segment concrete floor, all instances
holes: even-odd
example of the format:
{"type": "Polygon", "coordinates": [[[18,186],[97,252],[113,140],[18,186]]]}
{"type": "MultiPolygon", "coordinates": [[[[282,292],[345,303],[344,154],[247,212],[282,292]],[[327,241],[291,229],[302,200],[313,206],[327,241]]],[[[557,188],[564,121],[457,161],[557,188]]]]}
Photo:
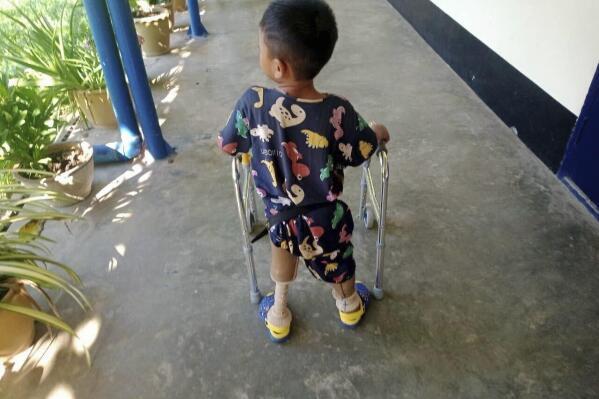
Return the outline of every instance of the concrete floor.
{"type": "MultiPolygon", "coordinates": [[[[340,329],[328,290],[303,269],[289,296],[295,319],[291,342],[281,346],[269,343],[249,299],[228,160],[214,146],[215,132],[225,121],[237,96],[250,84],[267,84],[257,65],[257,23],[267,0],[212,0],[205,3],[204,21],[212,36],[189,43],[181,32],[174,35],[174,53],[148,62],[149,73],[158,80],[153,90],[167,139],[179,150],[175,160],[98,167],[95,180],[96,197],[77,208],[86,218],[70,225],[70,233],[61,223],[48,227],[48,234],[60,243],[54,246],[56,256],[74,266],[81,275],[96,312],[85,316],[63,297],[58,301],[67,318],[77,326],[94,359],[90,369],[67,337],[60,335],[32,373],[6,372],[1,387],[6,398],[469,398],[587,398],[599,396],[599,226],[550,173],[422,40],[385,0],[330,0],[339,20],[340,38],[334,58],[318,79],[319,88],[349,97],[365,117],[385,122],[392,132],[387,261],[384,301],[373,304],[363,325],[355,332],[340,329]]],[[[372,283],[375,234],[357,227],[355,239],[360,278],[372,283]]],[[[256,246],[259,281],[263,288],[269,287],[267,243],[263,240],[256,246]]],[[[345,199],[356,208],[359,170],[348,172],[345,199]]],[[[115,132],[91,132],[94,142],[115,132]]]]}

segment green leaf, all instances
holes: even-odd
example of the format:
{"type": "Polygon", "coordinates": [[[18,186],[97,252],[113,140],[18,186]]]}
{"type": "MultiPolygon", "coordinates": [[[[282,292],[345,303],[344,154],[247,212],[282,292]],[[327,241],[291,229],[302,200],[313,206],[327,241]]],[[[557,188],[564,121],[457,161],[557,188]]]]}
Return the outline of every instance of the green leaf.
{"type": "Polygon", "coordinates": [[[24,279],[28,279],[39,283],[46,284],[51,287],[55,288],[59,288],[71,296],[78,304],[81,308],[85,309],[92,308],[85,296],[75,287],[56,275],[41,268],[22,262],[0,261],[0,275],[2,274],[24,279]]]}
{"type": "Polygon", "coordinates": [[[47,257],[37,255],[27,254],[11,254],[9,255],[0,255],[0,262],[11,260],[24,260],[37,261],[52,264],[64,270],[70,277],[73,281],[79,284],[81,283],[79,276],[69,267],[63,263],[54,260],[47,257]]]}

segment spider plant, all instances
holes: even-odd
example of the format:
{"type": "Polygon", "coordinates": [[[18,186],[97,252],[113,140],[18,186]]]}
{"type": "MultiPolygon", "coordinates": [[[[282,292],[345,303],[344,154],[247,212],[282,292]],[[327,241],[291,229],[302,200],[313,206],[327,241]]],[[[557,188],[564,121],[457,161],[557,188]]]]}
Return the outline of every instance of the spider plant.
{"type": "Polygon", "coordinates": [[[56,20],[46,16],[40,7],[14,5],[13,10],[0,10],[0,14],[18,28],[18,34],[3,35],[3,39],[0,43],[0,48],[5,59],[28,71],[32,71],[40,78],[38,83],[45,86],[53,87],[66,97],[75,90],[96,90],[105,88],[105,82],[102,69],[80,1],[73,3],[65,1],[60,16],[56,20]]]}
{"type": "Polygon", "coordinates": [[[53,95],[52,91],[42,90],[33,86],[24,85],[16,81],[11,82],[6,72],[0,71],[0,159],[6,168],[11,168],[17,165],[22,168],[34,170],[46,170],[48,158],[44,155],[48,145],[54,142],[59,129],[62,123],[58,117],[59,102],[53,95]]]}
{"type": "MultiPolygon", "coordinates": [[[[15,289],[26,286],[40,293],[49,305],[50,311],[44,311],[40,307],[36,309],[0,302],[0,309],[30,317],[54,328],[65,331],[75,336],[74,330],[61,317],[47,290],[65,291],[82,309],[89,309],[90,305],[86,297],[77,287],[81,282],[79,276],[68,266],[51,258],[48,249],[42,242],[51,241],[41,235],[44,223],[50,220],[65,220],[74,219],[73,215],[56,211],[48,204],[47,199],[55,199],[61,195],[43,188],[29,188],[9,182],[0,186],[0,247],[0,299],[2,299],[9,289],[15,289]],[[59,269],[61,273],[49,270],[49,266],[59,269]],[[20,224],[19,230],[10,228],[20,224]]],[[[10,175],[7,170],[0,170],[0,173],[10,175]]]]}

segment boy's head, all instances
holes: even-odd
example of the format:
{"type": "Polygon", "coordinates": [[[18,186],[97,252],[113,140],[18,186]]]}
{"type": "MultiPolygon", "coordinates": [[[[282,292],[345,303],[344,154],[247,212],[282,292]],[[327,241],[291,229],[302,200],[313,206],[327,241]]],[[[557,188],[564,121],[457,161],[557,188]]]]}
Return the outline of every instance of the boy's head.
{"type": "Polygon", "coordinates": [[[337,29],[334,15],[330,7],[322,0],[273,0],[264,14],[260,23],[260,63],[263,70],[271,79],[277,81],[282,78],[281,74],[289,68],[295,80],[312,80],[330,59],[337,40],[337,29]]]}

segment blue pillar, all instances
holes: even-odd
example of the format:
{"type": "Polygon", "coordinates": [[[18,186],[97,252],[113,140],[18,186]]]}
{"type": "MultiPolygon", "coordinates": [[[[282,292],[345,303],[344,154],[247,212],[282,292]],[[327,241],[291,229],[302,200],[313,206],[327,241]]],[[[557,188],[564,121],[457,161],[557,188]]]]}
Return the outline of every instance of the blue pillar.
{"type": "Polygon", "coordinates": [[[187,0],[189,16],[190,18],[190,25],[191,35],[196,37],[207,36],[208,32],[201,22],[200,10],[199,9],[198,0],[187,0]]]}
{"type": "Polygon", "coordinates": [[[142,55],[134,25],[130,7],[127,0],[106,0],[112,20],[114,31],[127,77],[131,88],[131,92],[143,134],[146,147],[155,159],[163,159],[174,151],[163,138],[156,111],[142,55]]]}
{"type": "Polygon", "coordinates": [[[138,155],[141,148],[141,137],[125,78],[119,54],[105,1],[93,0],[83,0],[94,40],[104,73],[108,91],[117,120],[119,129],[121,133],[121,142],[111,143],[107,145],[100,145],[94,146],[94,160],[99,163],[121,161],[127,161],[138,155]]]}

